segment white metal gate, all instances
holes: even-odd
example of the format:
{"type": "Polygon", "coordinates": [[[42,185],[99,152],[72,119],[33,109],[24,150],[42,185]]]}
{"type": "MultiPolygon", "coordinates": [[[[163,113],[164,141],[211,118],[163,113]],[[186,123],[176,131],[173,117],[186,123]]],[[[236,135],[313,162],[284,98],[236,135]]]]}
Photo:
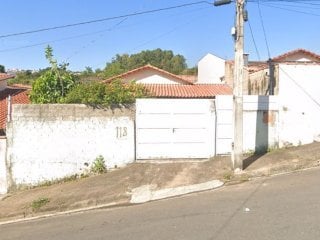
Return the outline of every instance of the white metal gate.
{"type": "Polygon", "coordinates": [[[183,158],[207,158],[215,156],[215,120],[214,99],[137,99],[136,104],[136,159],[160,159],[183,158]]]}
{"type": "Polygon", "coordinates": [[[216,128],[216,155],[230,154],[232,149],[233,133],[233,126],[232,119],[233,119],[232,115],[233,113],[232,108],[233,104],[232,97],[230,96],[216,96],[216,112],[217,116],[216,123],[217,121],[216,128]]]}

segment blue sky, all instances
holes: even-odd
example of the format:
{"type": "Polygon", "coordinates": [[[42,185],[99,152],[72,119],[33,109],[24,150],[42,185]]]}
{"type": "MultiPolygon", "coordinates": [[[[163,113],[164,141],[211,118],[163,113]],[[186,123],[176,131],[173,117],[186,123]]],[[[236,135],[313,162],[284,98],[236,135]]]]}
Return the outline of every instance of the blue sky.
{"type": "MultiPolygon", "coordinates": [[[[33,69],[46,68],[48,64],[44,56],[44,48],[48,43],[53,47],[55,56],[59,62],[68,62],[71,70],[83,70],[87,65],[94,69],[101,68],[117,54],[130,53],[136,53],[142,50],[160,48],[166,50],[171,50],[186,57],[189,67],[194,66],[200,58],[209,52],[225,59],[232,59],[234,55],[234,43],[229,31],[234,24],[235,10],[234,3],[218,7],[203,3],[187,7],[126,18],[79,26],[5,38],[0,38],[0,63],[7,68],[33,69]],[[39,46],[26,47],[32,45],[39,46]]],[[[304,48],[320,54],[320,1],[294,0],[271,2],[252,0],[247,3],[250,24],[258,51],[257,54],[248,22],[245,26],[245,51],[250,54],[250,60],[268,60],[268,52],[261,22],[263,22],[271,57],[278,55],[297,48],[304,48]],[[262,17],[260,19],[259,5],[262,17]]],[[[122,15],[183,4],[197,2],[196,0],[121,0],[115,1],[105,0],[1,0],[1,21],[0,36],[12,33],[20,32],[122,15]]]]}

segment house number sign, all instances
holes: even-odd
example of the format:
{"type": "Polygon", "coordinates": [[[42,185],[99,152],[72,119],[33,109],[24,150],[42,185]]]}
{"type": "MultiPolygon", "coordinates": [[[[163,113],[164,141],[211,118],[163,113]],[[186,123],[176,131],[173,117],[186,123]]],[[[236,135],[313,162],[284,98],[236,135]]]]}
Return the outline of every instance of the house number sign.
{"type": "Polygon", "coordinates": [[[127,127],[116,127],[116,137],[119,139],[123,138],[127,136],[127,127]]]}

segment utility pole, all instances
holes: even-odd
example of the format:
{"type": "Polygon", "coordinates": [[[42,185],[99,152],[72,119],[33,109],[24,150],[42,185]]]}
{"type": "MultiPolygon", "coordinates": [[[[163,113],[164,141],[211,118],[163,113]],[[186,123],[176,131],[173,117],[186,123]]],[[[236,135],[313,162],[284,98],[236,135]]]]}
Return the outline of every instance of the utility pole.
{"type": "MultiPolygon", "coordinates": [[[[232,147],[232,153],[231,157],[234,170],[237,172],[243,170],[243,161],[242,157],[243,149],[243,83],[244,73],[243,75],[244,61],[243,57],[244,51],[244,12],[245,0],[235,0],[236,6],[236,23],[234,36],[235,40],[235,49],[234,70],[233,93],[233,117],[234,135],[232,147]]],[[[231,3],[231,0],[221,0],[214,2],[214,6],[218,6],[231,3]]],[[[247,14],[245,14],[245,18],[247,18],[247,14]]]]}

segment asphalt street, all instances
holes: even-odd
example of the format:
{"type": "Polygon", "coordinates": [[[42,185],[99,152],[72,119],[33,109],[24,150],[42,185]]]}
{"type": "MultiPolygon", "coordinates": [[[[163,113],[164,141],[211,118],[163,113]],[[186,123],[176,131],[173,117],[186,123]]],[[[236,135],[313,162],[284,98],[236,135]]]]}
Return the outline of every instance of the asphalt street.
{"type": "Polygon", "coordinates": [[[34,240],[55,239],[59,240],[68,239],[116,239],[120,240],[131,239],[212,239],[216,240],[220,239],[273,240],[288,239],[292,240],[311,239],[320,239],[320,168],[292,174],[259,179],[236,185],[224,187],[213,191],[195,194],[138,205],[126,207],[93,211],[26,222],[4,225],[0,226],[0,240],[15,239],[30,239],[34,240]]]}

